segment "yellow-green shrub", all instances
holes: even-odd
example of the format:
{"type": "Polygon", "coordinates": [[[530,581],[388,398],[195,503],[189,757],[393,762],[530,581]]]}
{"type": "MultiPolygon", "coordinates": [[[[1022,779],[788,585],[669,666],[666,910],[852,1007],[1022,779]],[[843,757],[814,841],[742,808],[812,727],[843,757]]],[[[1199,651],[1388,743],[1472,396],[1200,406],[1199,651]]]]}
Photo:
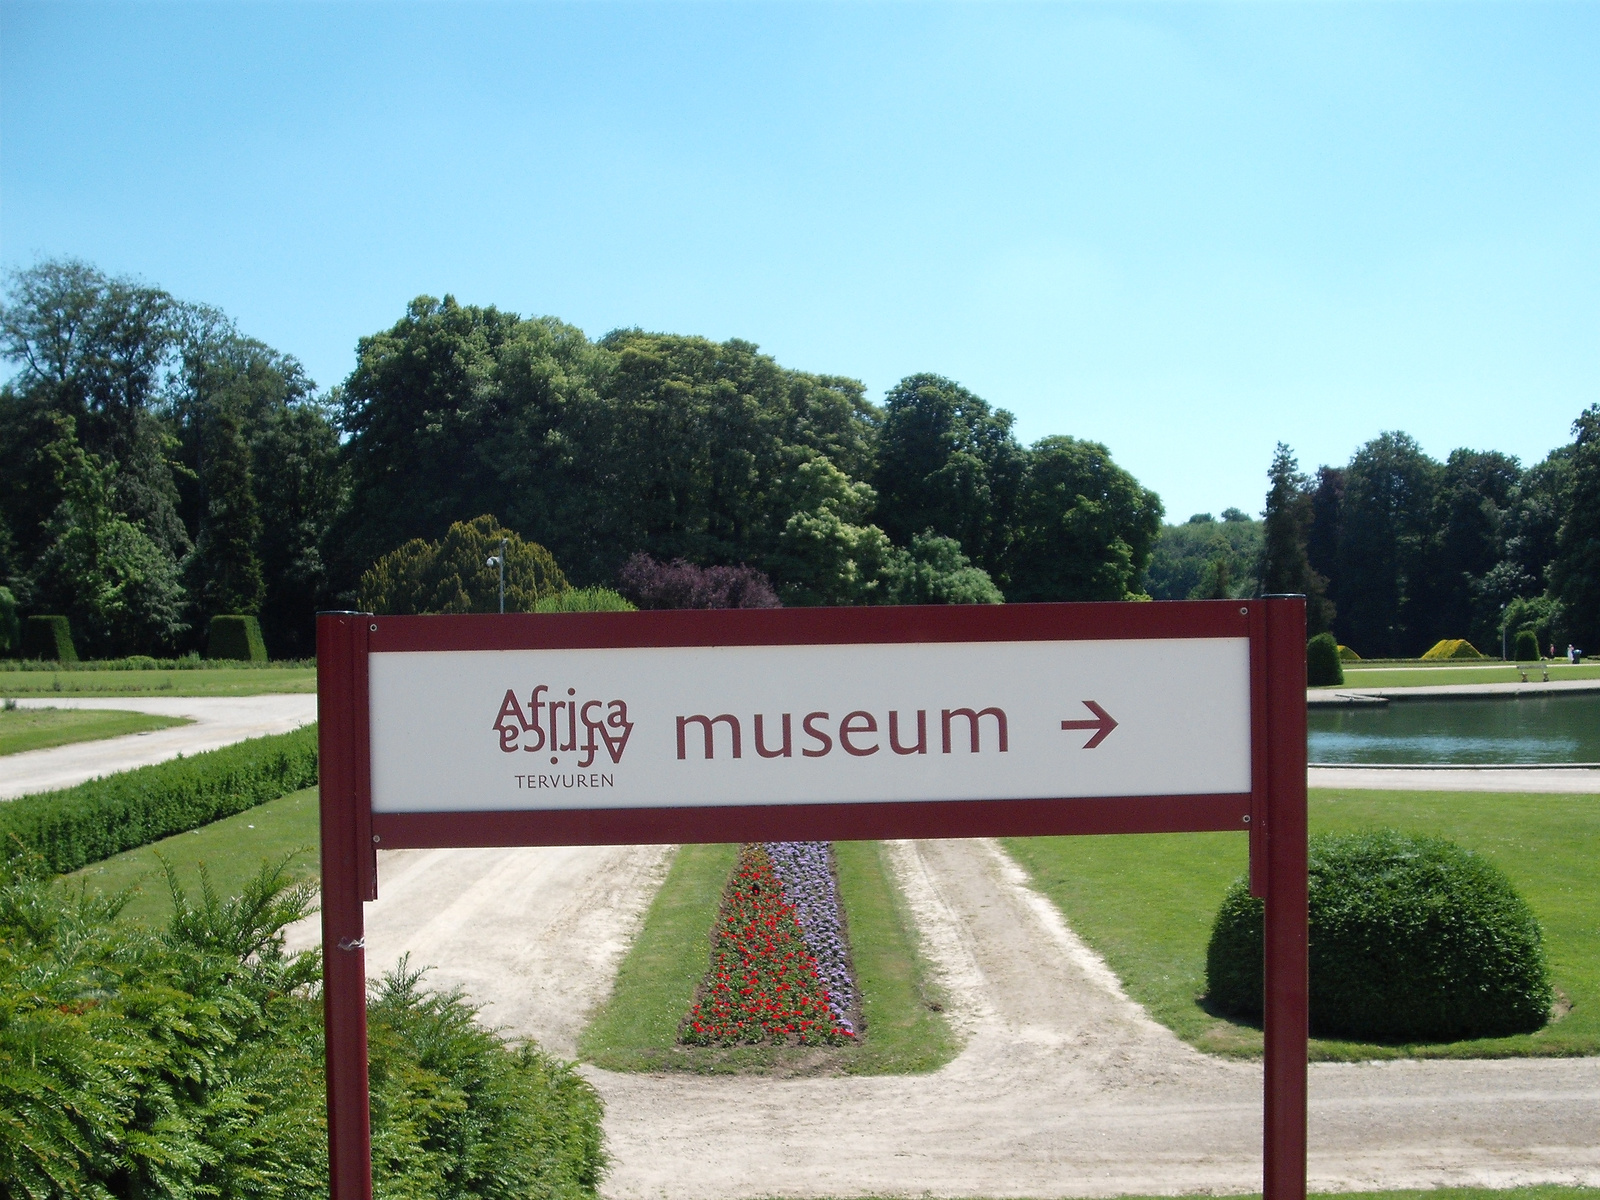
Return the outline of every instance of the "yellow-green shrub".
{"type": "Polygon", "coordinates": [[[1420,657],[1425,660],[1468,659],[1484,658],[1482,654],[1465,639],[1442,639],[1420,657]]]}

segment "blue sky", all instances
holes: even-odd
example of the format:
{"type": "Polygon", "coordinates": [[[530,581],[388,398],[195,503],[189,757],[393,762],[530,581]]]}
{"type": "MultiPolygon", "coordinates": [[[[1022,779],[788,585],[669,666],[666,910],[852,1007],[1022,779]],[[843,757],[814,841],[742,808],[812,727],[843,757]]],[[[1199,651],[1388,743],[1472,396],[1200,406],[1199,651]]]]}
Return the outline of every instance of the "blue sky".
{"type": "Polygon", "coordinates": [[[1340,462],[1381,429],[1406,429],[1437,457],[1462,444],[1542,458],[1600,388],[1600,6],[1397,4],[1162,5],[392,4],[25,5],[0,4],[0,262],[13,269],[44,255],[73,255],[225,308],[246,331],[300,358],[324,387],[349,373],[357,337],[391,325],[418,293],[564,318],[596,337],[617,326],[750,339],[791,367],[860,377],[875,399],[906,373],[935,370],[1015,413],[1024,441],[1059,432],[1102,441],[1182,519],[1196,510],[1259,509],[1273,443],[1289,441],[1305,466],[1340,462]]]}

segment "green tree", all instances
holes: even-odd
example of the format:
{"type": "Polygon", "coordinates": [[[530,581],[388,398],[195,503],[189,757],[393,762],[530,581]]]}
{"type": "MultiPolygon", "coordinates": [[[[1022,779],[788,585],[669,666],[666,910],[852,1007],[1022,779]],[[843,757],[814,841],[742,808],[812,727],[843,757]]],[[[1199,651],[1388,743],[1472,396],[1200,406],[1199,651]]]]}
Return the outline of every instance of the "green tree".
{"type": "Polygon", "coordinates": [[[85,450],[117,466],[114,503],[174,560],[189,550],[189,537],[176,511],[178,497],[169,462],[173,441],[161,414],[162,390],[175,365],[181,307],[164,291],[128,279],[108,277],[84,263],[71,260],[46,260],[11,277],[7,301],[0,308],[0,353],[20,367],[12,386],[28,407],[48,419],[72,417],[85,450]]]}
{"type": "Polygon", "coordinates": [[[49,526],[51,542],[35,564],[27,582],[30,608],[63,613],[70,618],[74,635],[86,657],[114,657],[137,653],[170,652],[186,627],[181,619],[183,592],[175,563],[138,527],[115,508],[115,465],[103,465],[77,443],[72,418],[59,418],[59,438],[47,449],[56,469],[57,487],[64,498],[49,526]]]}
{"type": "Polygon", "coordinates": [[[208,417],[201,438],[203,447],[199,474],[205,503],[194,551],[186,562],[190,596],[197,613],[196,627],[218,614],[257,615],[265,591],[261,568],[256,551],[262,528],[250,474],[250,454],[236,414],[224,409],[208,417]]]}
{"type": "Polygon", "coordinates": [[[1552,587],[1564,604],[1570,633],[1580,647],[1592,654],[1600,654],[1600,404],[1593,404],[1577,417],[1572,428],[1576,439],[1572,449],[1570,502],[1558,536],[1558,554],[1550,569],[1552,587]]]}
{"type": "Polygon", "coordinates": [[[1358,449],[1346,472],[1338,555],[1340,640],[1358,650],[1365,657],[1396,657],[1425,651],[1425,612],[1418,611],[1420,574],[1431,532],[1431,517],[1438,486],[1439,464],[1426,456],[1408,434],[1388,431],[1358,449]]]}
{"type": "Polygon", "coordinates": [[[779,547],[768,563],[773,577],[783,581],[780,591],[786,605],[852,605],[880,602],[885,567],[896,551],[884,530],[865,521],[877,498],[868,484],[854,482],[826,458],[820,456],[799,464],[790,497],[797,506],[779,537],[779,547]]]}
{"type": "Polygon", "coordinates": [[[921,374],[905,378],[887,395],[873,480],[880,497],[876,517],[895,542],[904,545],[925,529],[956,540],[978,564],[993,574],[1003,566],[1023,475],[1025,455],[1012,433],[1013,414],[996,409],[961,385],[937,375],[921,374]]]}
{"type": "Polygon", "coordinates": [[[1306,549],[1308,563],[1312,570],[1326,580],[1324,596],[1331,607],[1329,612],[1336,612],[1339,601],[1338,590],[1338,550],[1345,485],[1345,474],[1342,468],[1320,466],[1316,474],[1311,495],[1312,521],[1307,534],[1306,549]]]}
{"type": "Polygon", "coordinates": [[[343,500],[333,413],[296,360],[244,335],[219,311],[193,305],[186,307],[183,326],[181,379],[173,386],[171,408],[179,439],[181,513],[202,551],[189,562],[193,590],[249,593],[250,565],[255,562],[263,583],[255,610],[213,607],[247,600],[196,598],[198,629],[213,612],[258,611],[266,641],[280,654],[301,658],[314,652],[314,612],[332,600],[322,546],[343,500]],[[243,588],[225,583],[230,578],[243,579],[243,588]]]}
{"type": "Polygon", "coordinates": [[[381,558],[360,578],[359,601],[363,610],[381,614],[402,615],[432,613],[493,613],[498,611],[500,570],[488,560],[500,554],[505,540],[505,608],[507,612],[532,612],[539,600],[568,589],[568,582],[547,549],[500,525],[493,516],[483,515],[469,522],[455,522],[438,543],[414,539],[381,558]]]}
{"type": "Polygon", "coordinates": [[[1431,644],[1441,639],[1462,637],[1491,644],[1501,609],[1490,574],[1504,556],[1508,511],[1514,503],[1522,474],[1518,460],[1504,454],[1460,449],[1451,452],[1441,472],[1432,517],[1432,530],[1418,582],[1418,640],[1431,644]]]}
{"type": "Polygon", "coordinates": [[[1255,520],[1219,522],[1209,513],[1195,514],[1181,525],[1162,525],[1144,579],[1144,589],[1153,599],[1166,600],[1221,598],[1257,593],[1255,571],[1259,563],[1263,523],[1255,520]]]}
{"type": "Polygon", "coordinates": [[[1102,444],[1060,436],[1042,439],[1028,451],[1007,571],[1001,585],[1011,601],[1121,600],[1141,597],[1140,584],[1161,527],[1162,506],[1158,496],[1112,462],[1109,452],[1102,444]]]}
{"type": "Polygon", "coordinates": [[[1301,471],[1289,446],[1279,442],[1268,474],[1270,483],[1263,516],[1263,541],[1257,574],[1260,594],[1305,594],[1307,631],[1313,637],[1328,630],[1332,618],[1331,605],[1325,600],[1326,580],[1312,569],[1307,552],[1309,532],[1314,519],[1313,494],[1309,478],[1301,471]]]}
{"type": "Polygon", "coordinates": [[[883,568],[883,600],[891,604],[1001,604],[1005,598],[987,573],[970,562],[957,541],[926,531],[913,537],[908,548],[894,550],[883,568]]]}

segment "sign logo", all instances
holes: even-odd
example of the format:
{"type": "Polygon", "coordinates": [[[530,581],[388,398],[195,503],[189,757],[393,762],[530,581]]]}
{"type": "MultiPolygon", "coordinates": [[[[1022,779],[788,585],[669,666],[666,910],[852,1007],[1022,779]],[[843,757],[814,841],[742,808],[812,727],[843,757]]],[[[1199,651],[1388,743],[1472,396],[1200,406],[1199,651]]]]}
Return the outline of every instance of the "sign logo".
{"type": "Polygon", "coordinates": [[[542,699],[551,689],[542,683],[533,689],[525,710],[513,689],[507,689],[492,729],[498,734],[501,752],[557,753],[581,751],[585,756],[576,764],[580,769],[592,766],[602,745],[614,765],[620,763],[635,724],[628,719],[627,703],[622,700],[578,699],[576,688],[566,688],[567,699],[542,699]]]}

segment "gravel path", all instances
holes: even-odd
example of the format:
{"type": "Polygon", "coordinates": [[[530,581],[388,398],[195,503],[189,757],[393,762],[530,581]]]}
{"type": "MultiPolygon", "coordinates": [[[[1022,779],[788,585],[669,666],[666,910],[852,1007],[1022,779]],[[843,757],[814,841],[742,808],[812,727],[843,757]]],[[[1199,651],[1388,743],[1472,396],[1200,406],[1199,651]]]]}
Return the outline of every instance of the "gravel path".
{"type": "MultiPolygon", "coordinates": [[[[784,1080],[624,1074],[584,1068],[606,1098],[606,1132],[615,1164],[602,1192],[613,1200],[886,1195],[1079,1196],[1208,1190],[1243,1191],[1259,1187],[1260,1067],[1200,1055],[1145,1015],[996,843],[981,840],[890,843],[893,863],[967,1044],[952,1064],[929,1076],[784,1080]]],[[[368,908],[368,962],[378,975],[408,949],[435,986],[460,986],[485,1007],[485,1020],[570,1056],[586,1012],[601,1000],[670,858],[668,847],[385,852],[380,858],[380,899],[368,908]]],[[[1600,1059],[1314,1065],[1311,1074],[1311,1182],[1322,1189],[1552,1182],[1600,1184],[1600,1059]]],[[[291,931],[297,947],[315,943],[314,919],[291,931]]]]}
{"type": "Polygon", "coordinates": [[[18,707],[123,710],[189,718],[194,724],[127,736],[32,751],[0,757],[0,800],[40,791],[69,787],[99,776],[214,749],[257,736],[287,732],[316,720],[317,697],[313,694],[284,694],[241,697],[178,697],[18,699],[18,707]]]}

